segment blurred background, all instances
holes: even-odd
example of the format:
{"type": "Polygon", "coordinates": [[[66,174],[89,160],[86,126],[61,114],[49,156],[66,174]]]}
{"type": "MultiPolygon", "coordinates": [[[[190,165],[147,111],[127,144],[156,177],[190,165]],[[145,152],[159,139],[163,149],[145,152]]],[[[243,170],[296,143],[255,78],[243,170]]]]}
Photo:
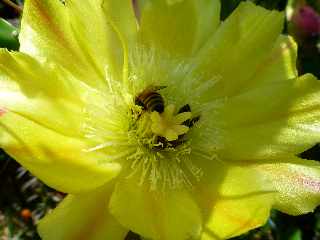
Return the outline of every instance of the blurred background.
{"type": "MultiPolygon", "coordinates": [[[[43,216],[60,202],[64,198],[64,194],[53,190],[43,184],[24,169],[0,149],[0,240],[35,240],[40,239],[36,232],[35,223],[43,216]]],[[[286,22],[284,28],[284,33],[292,35],[295,38],[299,45],[297,66],[300,74],[308,72],[312,73],[320,79],[320,0],[252,0],[257,4],[269,9],[277,9],[286,12],[286,22]]],[[[262,227],[243,235],[232,240],[313,240],[320,239],[320,208],[313,213],[295,217],[286,215],[276,211],[272,211],[269,221],[262,227]]],[[[15,50],[19,50],[19,43],[18,39],[20,18],[23,10],[23,0],[0,0],[0,47],[15,50]]],[[[242,0],[221,0],[222,4],[222,19],[226,18],[242,0]]],[[[320,160],[320,145],[318,144],[300,155],[306,159],[320,160]]]]}

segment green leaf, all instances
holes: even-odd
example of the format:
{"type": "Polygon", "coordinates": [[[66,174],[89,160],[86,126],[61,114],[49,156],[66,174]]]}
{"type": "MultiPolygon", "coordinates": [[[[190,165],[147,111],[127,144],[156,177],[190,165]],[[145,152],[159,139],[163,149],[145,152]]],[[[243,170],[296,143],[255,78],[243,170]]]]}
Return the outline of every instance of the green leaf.
{"type": "Polygon", "coordinates": [[[0,19],[0,47],[2,48],[6,48],[10,50],[18,50],[19,48],[18,33],[18,29],[5,20],[1,18],[0,19]]]}
{"type": "Polygon", "coordinates": [[[302,238],[302,233],[300,229],[298,229],[294,231],[290,237],[289,240],[301,240],[302,238]]]}

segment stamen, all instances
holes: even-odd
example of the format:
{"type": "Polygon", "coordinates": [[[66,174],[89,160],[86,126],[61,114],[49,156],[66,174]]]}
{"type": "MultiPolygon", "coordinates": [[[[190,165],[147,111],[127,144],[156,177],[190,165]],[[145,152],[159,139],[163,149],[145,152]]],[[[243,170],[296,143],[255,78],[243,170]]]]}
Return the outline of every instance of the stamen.
{"type": "Polygon", "coordinates": [[[128,147],[132,145],[125,142],[114,141],[112,142],[109,141],[109,142],[102,143],[96,146],[85,150],[87,152],[91,152],[103,149],[109,147],[121,147],[126,146],[128,147]]]}

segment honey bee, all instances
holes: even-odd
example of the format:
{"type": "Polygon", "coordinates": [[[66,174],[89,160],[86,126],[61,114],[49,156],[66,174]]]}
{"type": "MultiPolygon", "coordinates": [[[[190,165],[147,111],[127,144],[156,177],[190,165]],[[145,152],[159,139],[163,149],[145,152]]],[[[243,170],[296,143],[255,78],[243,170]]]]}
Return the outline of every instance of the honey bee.
{"type": "Polygon", "coordinates": [[[164,86],[156,86],[154,87],[149,87],[143,91],[136,97],[135,102],[136,105],[143,107],[143,109],[150,112],[155,111],[159,112],[157,113],[162,113],[164,110],[164,100],[160,93],[158,93],[158,91],[166,87],[164,86]]]}
{"type": "MultiPolygon", "coordinates": [[[[144,111],[150,112],[155,111],[159,113],[163,113],[165,106],[164,99],[158,91],[167,87],[165,86],[153,86],[147,88],[135,97],[135,104],[142,107],[144,111]]],[[[165,137],[160,136],[156,136],[155,142],[156,144],[152,149],[155,151],[160,151],[165,149],[169,147],[174,148],[182,144],[186,141],[186,134],[178,135],[178,139],[172,141],[168,141],[165,137]]],[[[195,117],[191,118],[181,124],[190,128],[194,126],[194,124],[200,120],[200,115],[195,117]]],[[[191,112],[191,108],[189,104],[186,104],[179,109],[178,114],[185,112],[191,112]]],[[[139,114],[138,118],[141,116],[139,114]]]]}

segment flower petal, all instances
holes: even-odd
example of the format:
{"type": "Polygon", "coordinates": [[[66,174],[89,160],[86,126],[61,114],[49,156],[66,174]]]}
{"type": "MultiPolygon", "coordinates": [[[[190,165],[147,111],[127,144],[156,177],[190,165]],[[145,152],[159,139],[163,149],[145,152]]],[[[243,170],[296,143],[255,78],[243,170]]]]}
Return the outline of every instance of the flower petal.
{"type": "Polygon", "coordinates": [[[256,88],[234,97],[230,98],[226,101],[222,115],[224,122],[224,147],[220,154],[226,159],[239,160],[255,160],[290,154],[295,155],[300,153],[311,147],[316,143],[320,141],[320,124],[318,120],[320,116],[319,99],[320,83],[311,75],[305,75],[296,79],[286,81],[274,82],[262,87],[256,88]]]}
{"type": "Polygon", "coordinates": [[[223,239],[238,235],[252,229],[262,225],[267,221],[271,208],[275,208],[286,213],[294,215],[303,214],[312,211],[320,202],[320,164],[314,161],[297,159],[297,157],[288,158],[284,158],[276,160],[246,161],[230,163],[231,162],[216,162],[208,167],[205,172],[204,177],[196,188],[197,189],[195,194],[202,209],[205,222],[202,239],[223,239]],[[219,169],[219,172],[212,174],[214,169],[219,169]]]}
{"type": "Polygon", "coordinates": [[[103,157],[97,154],[84,152],[88,147],[88,140],[84,138],[82,130],[84,121],[83,106],[81,98],[82,90],[80,82],[73,79],[65,72],[53,65],[48,63],[40,64],[28,55],[21,53],[10,53],[5,50],[0,50],[0,107],[2,114],[0,118],[0,146],[13,157],[47,184],[64,192],[81,192],[100,186],[115,176],[120,170],[120,165],[109,163],[103,164],[103,157]]]}
{"type": "Polygon", "coordinates": [[[120,39],[128,44],[129,43],[133,43],[136,39],[137,30],[138,26],[137,25],[137,21],[134,13],[134,9],[133,5],[132,0],[125,0],[121,1],[113,0],[103,1],[103,8],[105,13],[110,21],[112,21],[113,26],[116,30],[116,32],[120,35],[120,39]]]}
{"type": "Polygon", "coordinates": [[[74,193],[82,192],[90,190],[102,185],[117,175],[120,170],[119,164],[106,162],[105,157],[95,152],[90,153],[85,151],[88,147],[86,142],[81,139],[64,136],[56,132],[18,114],[12,112],[8,112],[1,116],[0,121],[1,134],[0,135],[0,146],[11,156],[48,185],[63,192],[74,193]]]}
{"type": "Polygon", "coordinates": [[[49,59],[58,63],[72,72],[79,78],[91,86],[98,87],[105,87],[105,66],[108,66],[108,70],[115,78],[119,77],[122,70],[122,50],[120,42],[116,34],[108,24],[105,16],[101,7],[102,0],[89,1],[89,0],[79,2],[73,0],[67,1],[65,5],[60,0],[29,0],[25,2],[24,11],[21,25],[20,42],[21,42],[20,51],[27,53],[41,60],[49,59]]]}
{"type": "Polygon", "coordinates": [[[195,161],[202,170],[203,174],[200,182],[195,185],[195,195],[202,210],[204,225],[203,231],[201,239],[226,239],[241,234],[264,224],[269,216],[269,212],[274,202],[276,192],[271,184],[265,180],[265,178],[255,171],[245,165],[232,165],[228,162],[213,160],[210,161],[194,156],[195,161]]]}
{"type": "Polygon", "coordinates": [[[273,197],[272,198],[272,194],[257,194],[253,195],[245,196],[240,196],[232,198],[224,198],[222,197],[214,203],[209,219],[208,219],[201,237],[201,240],[222,239],[227,239],[232,237],[237,236],[250,230],[265,224],[269,216],[273,197]]]}
{"type": "Polygon", "coordinates": [[[277,192],[276,202],[274,206],[277,209],[291,215],[298,215],[307,213],[313,211],[320,203],[320,165],[317,161],[303,160],[295,157],[288,159],[281,159],[281,162],[277,161],[272,161],[262,164],[258,164],[252,167],[262,178],[265,178],[265,182],[271,183],[273,185],[273,189],[277,192]]]}
{"type": "Polygon", "coordinates": [[[164,50],[174,56],[189,56],[198,50],[215,31],[220,21],[220,1],[216,0],[199,0],[169,1],[160,0],[150,1],[141,1],[141,27],[139,32],[139,36],[142,43],[152,48],[164,50]]]}
{"type": "Polygon", "coordinates": [[[133,45],[136,43],[137,27],[137,21],[135,17],[134,11],[133,4],[132,0],[121,0],[123,1],[115,0],[109,0],[107,1],[103,1],[103,9],[109,21],[121,42],[123,50],[123,80],[126,84],[128,80],[128,73],[129,49],[133,49],[133,45]]]}
{"type": "Polygon", "coordinates": [[[81,84],[70,76],[66,72],[54,65],[47,63],[41,64],[26,54],[14,52],[9,52],[1,48],[0,53],[0,107],[4,108],[11,112],[14,112],[36,122],[61,133],[65,135],[77,137],[81,136],[81,124],[83,121],[81,94],[81,84]]]}
{"type": "Polygon", "coordinates": [[[199,209],[189,194],[185,191],[160,192],[156,191],[152,191],[147,187],[132,180],[132,177],[118,182],[110,201],[110,211],[120,223],[133,231],[138,233],[144,237],[148,238],[166,240],[182,240],[198,236],[201,230],[201,219],[199,209]]]}
{"type": "Polygon", "coordinates": [[[39,233],[43,240],[78,240],[82,239],[89,240],[103,240],[107,239],[118,240],[123,240],[127,234],[128,230],[121,226],[109,213],[107,205],[111,190],[102,188],[85,194],[77,195],[68,195],[58,207],[51,213],[41,220],[38,226],[39,233]]]}
{"type": "MultiPolygon", "coordinates": [[[[113,79],[118,80],[122,79],[123,56],[123,50],[121,42],[117,33],[108,21],[108,16],[106,15],[102,6],[105,1],[103,0],[87,0],[83,1],[73,0],[66,1],[66,6],[70,22],[72,33],[76,41],[85,57],[85,60],[100,74],[104,81],[106,71],[113,79]]],[[[117,8],[117,13],[125,15],[126,13],[122,7],[117,8]]],[[[107,1],[111,3],[115,1],[107,1]]]]}
{"type": "Polygon", "coordinates": [[[254,88],[260,86],[261,86],[277,81],[284,81],[289,79],[298,78],[298,73],[296,68],[297,52],[297,45],[293,39],[293,38],[289,36],[281,35],[278,39],[273,49],[265,61],[262,62],[256,71],[250,82],[250,88],[254,88]]]}
{"type": "Polygon", "coordinates": [[[207,89],[211,97],[228,96],[232,95],[243,89],[247,82],[253,76],[261,62],[265,60],[274,46],[274,43],[282,31],[284,15],[280,12],[267,10],[248,1],[241,3],[237,9],[222,23],[214,35],[208,41],[206,45],[202,48],[197,57],[196,61],[197,65],[196,70],[196,74],[200,75],[205,80],[216,78],[218,81],[214,88],[207,89]]]}

